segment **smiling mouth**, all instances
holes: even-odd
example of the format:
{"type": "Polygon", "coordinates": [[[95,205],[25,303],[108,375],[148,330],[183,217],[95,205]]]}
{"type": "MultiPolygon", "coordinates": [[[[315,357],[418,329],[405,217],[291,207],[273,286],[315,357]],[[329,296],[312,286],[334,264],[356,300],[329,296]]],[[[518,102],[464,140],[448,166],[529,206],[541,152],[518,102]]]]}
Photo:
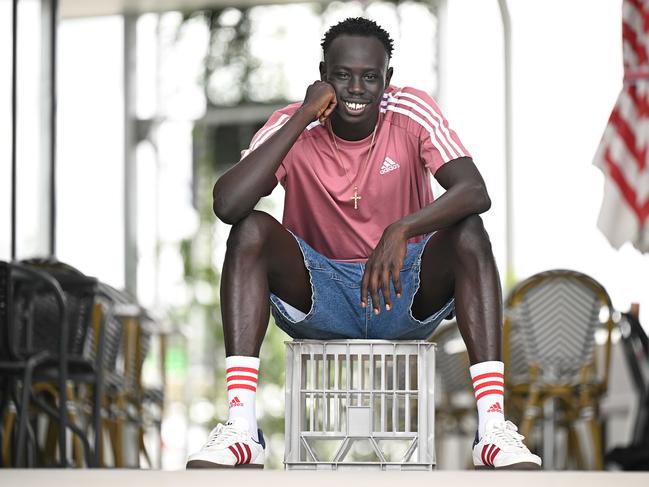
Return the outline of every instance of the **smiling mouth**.
{"type": "Polygon", "coordinates": [[[364,102],[366,103],[357,103],[345,101],[343,103],[349,113],[354,114],[359,114],[363,113],[363,112],[368,105],[370,103],[364,102]]]}

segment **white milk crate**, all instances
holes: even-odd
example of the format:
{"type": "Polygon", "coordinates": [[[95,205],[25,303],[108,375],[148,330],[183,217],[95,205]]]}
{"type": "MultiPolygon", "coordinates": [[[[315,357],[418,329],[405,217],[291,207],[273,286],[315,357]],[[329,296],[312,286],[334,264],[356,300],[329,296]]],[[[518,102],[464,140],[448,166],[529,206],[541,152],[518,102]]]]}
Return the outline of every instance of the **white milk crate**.
{"type": "Polygon", "coordinates": [[[432,470],[436,462],[434,446],[434,404],[435,344],[423,341],[348,340],[328,341],[297,340],[286,343],[286,396],[285,469],[325,470],[368,468],[383,470],[432,470]]]}

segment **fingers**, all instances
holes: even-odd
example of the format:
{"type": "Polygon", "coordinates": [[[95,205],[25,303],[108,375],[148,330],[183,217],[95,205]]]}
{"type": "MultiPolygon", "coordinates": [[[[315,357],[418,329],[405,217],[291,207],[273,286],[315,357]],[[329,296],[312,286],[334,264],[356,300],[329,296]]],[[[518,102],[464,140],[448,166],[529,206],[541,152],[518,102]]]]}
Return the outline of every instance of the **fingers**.
{"type": "Polygon", "coordinates": [[[368,261],[364,271],[361,283],[361,307],[366,308],[368,304],[368,295],[370,296],[372,301],[374,314],[380,314],[380,304],[378,289],[379,280],[378,275],[370,261],[368,261]]]}
{"type": "Polygon", "coordinates": [[[334,100],[331,100],[329,105],[325,110],[323,114],[323,121],[330,117],[331,115],[334,111],[337,105],[336,99],[332,99],[334,100]]]}
{"type": "Polygon", "coordinates": [[[323,124],[328,119],[335,109],[337,105],[337,101],[335,95],[333,95],[329,102],[329,104],[319,118],[320,123],[323,124]]]}
{"type": "Polygon", "coordinates": [[[365,267],[361,283],[361,297],[360,295],[361,303],[361,307],[366,309],[367,305],[368,289],[370,273],[370,267],[369,265],[365,267]]]}
{"type": "Polygon", "coordinates": [[[391,274],[395,292],[397,298],[400,298],[402,293],[402,288],[400,280],[400,269],[398,268],[393,268],[391,274]]]}
{"type": "Polygon", "coordinates": [[[370,276],[370,287],[369,291],[372,300],[373,312],[376,315],[380,314],[380,307],[379,286],[380,282],[379,277],[379,273],[373,270],[370,276]]]}
{"type": "Polygon", "coordinates": [[[385,309],[388,311],[392,309],[392,305],[390,291],[390,273],[388,269],[386,269],[382,272],[381,277],[380,286],[384,300],[385,305],[385,309]]]}
{"type": "Polygon", "coordinates": [[[375,264],[370,259],[365,268],[361,283],[361,307],[366,308],[368,304],[368,294],[372,301],[373,313],[377,315],[381,312],[381,301],[380,296],[382,295],[386,310],[390,311],[393,307],[391,291],[391,281],[394,287],[396,297],[400,299],[402,292],[402,287],[400,279],[400,266],[394,266],[386,267],[375,264]]]}

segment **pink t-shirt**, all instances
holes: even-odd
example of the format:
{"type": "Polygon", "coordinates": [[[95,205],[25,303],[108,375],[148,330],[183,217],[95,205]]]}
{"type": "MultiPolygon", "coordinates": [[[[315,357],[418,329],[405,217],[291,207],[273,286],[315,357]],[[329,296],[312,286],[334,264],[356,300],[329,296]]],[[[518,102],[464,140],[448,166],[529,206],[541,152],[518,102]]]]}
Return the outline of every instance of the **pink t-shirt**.
{"type": "MultiPolygon", "coordinates": [[[[336,137],[339,153],[338,159],[328,123],[324,126],[317,121],[310,124],[299,137],[276,172],[276,177],[285,189],[283,225],[304,240],[318,252],[332,259],[343,261],[365,261],[378,243],[385,228],[405,216],[430,204],[434,200],[429,174],[434,174],[444,163],[469,154],[431,97],[424,92],[410,87],[400,88],[390,86],[384,93],[374,146],[370,159],[366,162],[372,135],[361,141],[347,141],[336,137]],[[354,209],[354,186],[358,186],[358,209],[354,209]]],[[[261,145],[281,127],[302,104],[295,103],[273,113],[267,122],[253,138],[248,149],[242,151],[242,158],[261,145]]]]}

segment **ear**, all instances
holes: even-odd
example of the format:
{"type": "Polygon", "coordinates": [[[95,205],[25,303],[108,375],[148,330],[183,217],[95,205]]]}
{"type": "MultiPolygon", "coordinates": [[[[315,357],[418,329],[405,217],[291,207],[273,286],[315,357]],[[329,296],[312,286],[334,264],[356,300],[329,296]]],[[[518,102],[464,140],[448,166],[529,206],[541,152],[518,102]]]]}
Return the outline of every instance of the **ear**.
{"type": "Polygon", "coordinates": [[[321,61],[319,65],[320,76],[320,80],[323,81],[327,81],[326,69],[326,65],[325,62],[321,61]]]}
{"type": "Polygon", "coordinates": [[[391,67],[387,69],[386,76],[386,87],[390,85],[390,83],[393,73],[393,68],[391,67]]]}

